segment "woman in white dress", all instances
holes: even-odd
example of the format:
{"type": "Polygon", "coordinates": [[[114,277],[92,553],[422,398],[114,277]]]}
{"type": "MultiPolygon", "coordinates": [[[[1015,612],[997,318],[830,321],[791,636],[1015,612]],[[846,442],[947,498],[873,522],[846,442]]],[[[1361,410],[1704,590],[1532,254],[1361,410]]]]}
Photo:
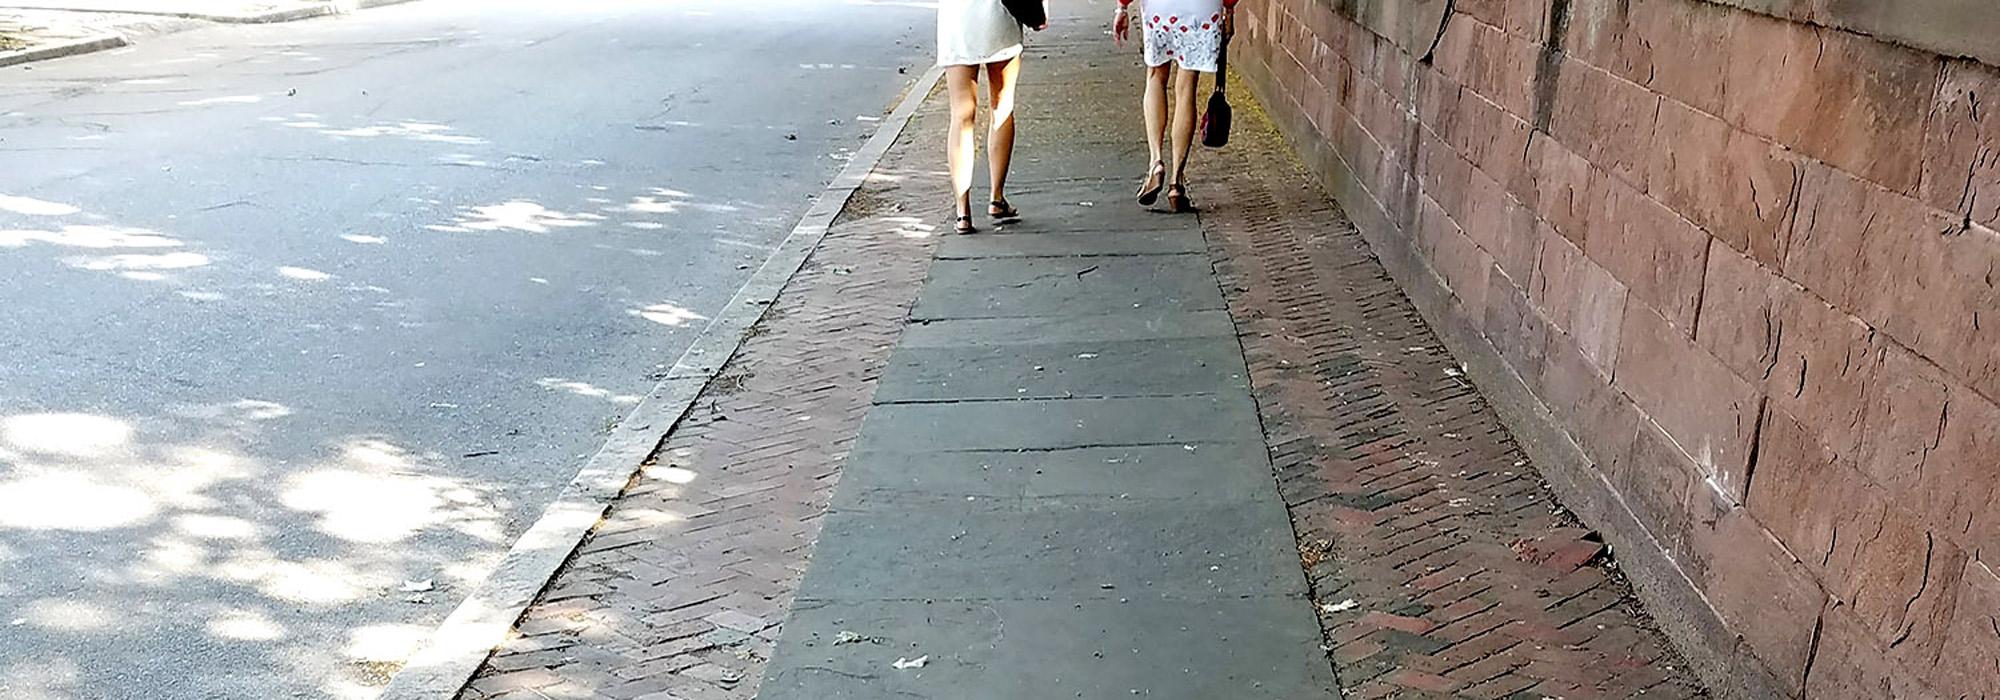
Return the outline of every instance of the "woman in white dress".
{"type": "Polygon", "coordinates": [[[1014,94],[1023,45],[1022,26],[998,0],[939,0],[938,25],[939,65],[944,67],[951,108],[947,153],[955,203],[955,230],[960,233],[974,232],[970,195],[976,144],[977,89],[980,72],[987,75],[992,114],[988,146],[991,193],[989,215],[997,219],[1015,218],[1019,214],[1005,199],[1004,186],[1015,139],[1014,94]]]}
{"type": "Polygon", "coordinates": [[[1113,39],[1122,46],[1135,23],[1142,26],[1145,62],[1148,66],[1143,107],[1147,141],[1152,161],[1137,194],[1140,205],[1151,206],[1165,189],[1170,209],[1179,213],[1194,210],[1185,190],[1185,172],[1193,141],[1196,119],[1196,97],[1201,73],[1216,73],[1226,34],[1233,32],[1233,11],[1237,0],[1140,0],[1137,12],[1133,10],[1134,0],[1121,0],[1113,19],[1113,39]],[[1166,95],[1171,80],[1174,106],[1170,125],[1166,95]],[[1170,144],[1167,132],[1171,125],[1170,144]]]}

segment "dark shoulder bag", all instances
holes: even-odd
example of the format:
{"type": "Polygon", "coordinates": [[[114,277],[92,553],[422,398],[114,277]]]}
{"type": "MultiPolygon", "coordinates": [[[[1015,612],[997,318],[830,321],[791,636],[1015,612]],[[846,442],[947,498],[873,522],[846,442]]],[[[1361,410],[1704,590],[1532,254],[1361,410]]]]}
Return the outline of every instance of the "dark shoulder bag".
{"type": "Polygon", "coordinates": [[[1225,34],[1218,59],[1214,91],[1209,99],[1201,125],[1201,141],[1203,145],[1212,148],[1223,148],[1228,144],[1232,118],[1232,109],[1226,97],[1226,79],[1227,73],[1226,62],[1230,37],[1225,34]]]}
{"type": "Polygon", "coordinates": [[[1031,28],[1039,28],[1045,26],[1048,22],[1046,9],[1044,0],[1002,0],[1003,7],[1021,24],[1031,28]]]}

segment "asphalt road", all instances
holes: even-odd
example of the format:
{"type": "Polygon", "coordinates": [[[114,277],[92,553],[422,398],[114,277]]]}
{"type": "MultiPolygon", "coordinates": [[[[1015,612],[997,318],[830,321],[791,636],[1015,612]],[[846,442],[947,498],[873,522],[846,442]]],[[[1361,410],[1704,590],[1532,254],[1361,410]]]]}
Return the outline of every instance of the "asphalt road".
{"type": "Polygon", "coordinates": [[[207,29],[151,39],[127,50],[0,70],[0,698],[368,698],[408,651],[478,580],[760,262],[929,60],[932,14],[925,3],[860,0],[432,0],[339,18],[282,25],[207,29]]]}

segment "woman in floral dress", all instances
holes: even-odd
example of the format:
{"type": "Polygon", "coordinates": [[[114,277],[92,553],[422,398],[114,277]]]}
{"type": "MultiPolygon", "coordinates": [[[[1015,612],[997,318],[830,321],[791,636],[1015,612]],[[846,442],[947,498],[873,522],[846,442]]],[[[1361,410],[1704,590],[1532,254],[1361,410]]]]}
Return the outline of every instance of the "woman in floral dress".
{"type": "Polygon", "coordinates": [[[1151,206],[1165,189],[1169,208],[1179,213],[1194,209],[1185,189],[1185,170],[1195,136],[1196,99],[1201,73],[1217,72],[1226,34],[1233,32],[1233,0],[1121,0],[1113,20],[1114,39],[1123,46],[1135,24],[1141,28],[1147,74],[1143,111],[1151,164],[1137,194],[1140,205],[1151,206]],[[1170,124],[1167,101],[1170,80],[1174,104],[1170,124]]]}

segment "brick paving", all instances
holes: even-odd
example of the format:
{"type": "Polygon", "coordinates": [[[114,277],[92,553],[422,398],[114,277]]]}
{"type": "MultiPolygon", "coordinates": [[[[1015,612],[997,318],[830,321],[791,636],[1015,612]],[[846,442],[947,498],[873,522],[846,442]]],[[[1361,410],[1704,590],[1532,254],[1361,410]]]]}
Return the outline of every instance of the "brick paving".
{"type": "Polygon", "coordinates": [[[1288,505],[1343,688],[1353,700],[1376,698],[1697,698],[1706,696],[1633,600],[1596,538],[1560,509],[1527,459],[1343,214],[1307,176],[1263,115],[1244,109],[1245,119],[1229,150],[1205,152],[1196,177],[1208,177],[1203,224],[1245,350],[1282,494],[1288,505]]]}
{"type": "MultiPolygon", "coordinates": [[[[935,148],[903,142],[877,167],[879,176],[856,193],[844,214],[752,332],[751,337],[670,434],[658,453],[460,696],[467,700],[598,698],[665,700],[721,700],[755,698],[766,660],[798,584],[839,469],[868,407],[873,388],[931,260],[931,224],[943,217],[944,188],[920,173],[943,158],[935,148]]],[[[939,132],[935,100],[913,122],[905,137],[939,132]]]]}

